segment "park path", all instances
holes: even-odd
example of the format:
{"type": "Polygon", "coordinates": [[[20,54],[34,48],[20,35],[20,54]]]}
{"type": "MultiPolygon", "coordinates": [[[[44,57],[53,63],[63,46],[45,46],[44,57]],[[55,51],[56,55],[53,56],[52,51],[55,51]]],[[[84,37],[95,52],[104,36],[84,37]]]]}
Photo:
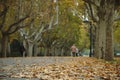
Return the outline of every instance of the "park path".
{"type": "Polygon", "coordinates": [[[102,60],[94,59],[96,58],[82,57],[24,57],[26,58],[19,57],[11,58],[13,57],[9,58],[0,58],[0,80],[106,80],[120,80],[120,64],[115,64],[117,63],[111,64],[102,60]]]}
{"type": "MultiPolygon", "coordinates": [[[[3,78],[5,79],[3,80],[9,80],[7,79],[12,80],[16,80],[16,78],[9,78],[8,74],[9,76],[9,71],[11,71],[13,69],[14,70],[16,66],[19,66],[20,68],[24,66],[29,66],[33,65],[42,66],[46,66],[52,64],[62,63],[72,61],[73,59],[80,58],[78,57],[75,58],[71,57],[10,57],[8,58],[0,58],[0,80],[3,78]],[[5,71],[3,71],[4,68],[5,71]]],[[[17,80],[22,80],[18,78],[17,78],[17,80]]],[[[25,79],[23,78],[23,80],[27,80],[25,79]]],[[[39,79],[34,79],[37,80],[39,79]]],[[[16,72],[17,74],[17,71],[16,72]]]]}
{"type": "MultiPolygon", "coordinates": [[[[8,58],[0,58],[0,67],[10,65],[16,65],[17,64],[22,65],[26,65],[37,64],[41,66],[46,65],[47,65],[55,63],[60,63],[73,60],[73,57],[12,57],[8,58]]],[[[77,56],[76,58],[78,58],[77,56]]]]}

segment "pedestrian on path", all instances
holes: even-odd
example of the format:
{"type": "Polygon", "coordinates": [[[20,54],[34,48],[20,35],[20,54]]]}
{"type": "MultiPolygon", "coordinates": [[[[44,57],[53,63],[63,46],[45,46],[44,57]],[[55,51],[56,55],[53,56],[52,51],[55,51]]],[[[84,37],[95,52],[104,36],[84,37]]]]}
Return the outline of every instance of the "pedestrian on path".
{"type": "Polygon", "coordinates": [[[76,47],[74,43],[71,47],[71,52],[73,57],[77,56],[76,55],[76,47]]]}

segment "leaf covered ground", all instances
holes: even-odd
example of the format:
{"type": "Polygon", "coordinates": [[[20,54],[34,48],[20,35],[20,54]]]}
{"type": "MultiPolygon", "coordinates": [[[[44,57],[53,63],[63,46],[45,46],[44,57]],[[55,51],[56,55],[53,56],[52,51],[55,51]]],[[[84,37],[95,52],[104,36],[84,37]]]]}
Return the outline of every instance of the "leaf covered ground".
{"type": "MultiPolygon", "coordinates": [[[[6,73],[7,73],[8,76],[14,78],[24,78],[29,79],[36,78],[42,80],[120,80],[120,58],[117,58],[116,61],[108,62],[102,60],[94,59],[96,58],[80,57],[73,57],[73,58],[66,60],[62,62],[57,61],[58,59],[56,58],[54,62],[50,64],[41,66],[35,63],[34,64],[26,65],[28,64],[24,65],[21,66],[20,63],[13,66],[5,67],[3,67],[0,71],[6,73]]],[[[60,60],[62,59],[61,57],[60,60]]],[[[32,61],[32,58],[31,59],[32,61]]]]}

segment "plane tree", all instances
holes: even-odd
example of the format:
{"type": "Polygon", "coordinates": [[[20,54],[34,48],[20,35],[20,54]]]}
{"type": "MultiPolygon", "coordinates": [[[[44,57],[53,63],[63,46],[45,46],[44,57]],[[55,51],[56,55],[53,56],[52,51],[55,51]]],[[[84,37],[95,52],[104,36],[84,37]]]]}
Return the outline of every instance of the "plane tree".
{"type": "MultiPolygon", "coordinates": [[[[30,16],[29,17],[30,13],[30,7],[31,9],[30,3],[29,6],[28,4],[29,8],[27,8],[27,12],[26,15],[25,15],[21,17],[20,18],[19,10],[19,6],[22,4],[19,4],[19,1],[7,0],[0,0],[0,24],[1,40],[1,47],[2,45],[1,50],[0,54],[1,52],[1,57],[5,57],[8,55],[6,54],[10,52],[9,49],[9,44],[8,46],[9,40],[9,36],[16,32],[17,31],[21,28],[23,28],[27,26],[29,26],[29,24],[33,21],[29,18],[30,16]],[[23,25],[22,26],[18,24],[21,24],[23,21],[23,25]]],[[[27,2],[29,3],[29,1],[25,2],[27,3],[27,2]]]]}
{"type": "Polygon", "coordinates": [[[56,3],[58,3],[53,1],[53,0],[50,1],[36,0],[37,1],[33,1],[32,4],[33,5],[32,9],[32,13],[31,18],[32,16],[35,20],[34,21],[30,26],[30,28],[22,29],[20,31],[21,35],[24,39],[24,42],[23,43],[25,47],[27,52],[27,56],[37,56],[38,53],[36,49],[37,49],[39,45],[39,41],[40,42],[43,40],[41,36],[48,31],[49,31],[54,28],[52,27],[54,26],[58,23],[57,18],[58,18],[57,14],[57,10],[56,6],[57,8],[56,3]],[[34,49],[36,50],[33,50],[34,49]]]}
{"type": "Polygon", "coordinates": [[[85,5],[87,10],[86,9],[87,16],[87,20],[88,18],[87,22],[92,25],[95,29],[95,38],[94,57],[98,58],[102,58],[106,60],[113,60],[114,56],[114,50],[113,46],[114,48],[113,41],[113,25],[115,21],[119,20],[119,16],[116,17],[116,13],[117,14],[120,3],[120,1],[118,0],[82,0],[85,1],[85,5]]]}

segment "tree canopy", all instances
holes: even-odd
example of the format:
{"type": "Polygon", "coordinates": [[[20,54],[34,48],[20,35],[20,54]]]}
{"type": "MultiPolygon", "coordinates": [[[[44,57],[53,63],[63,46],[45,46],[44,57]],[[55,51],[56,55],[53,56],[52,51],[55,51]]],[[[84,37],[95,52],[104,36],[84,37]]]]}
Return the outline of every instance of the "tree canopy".
{"type": "Polygon", "coordinates": [[[119,7],[120,1],[118,0],[66,0],[46,0],[48,1],[42,0],[13,0],[0,0],[0,40],[1,50],[0,52],[2,57],[10,56],[12,53],[10,50],[10,45],[14,39],[16,39],[22,43],[22,44],[26,49],[26,56],[36,56],[41,53],[45,55],[55,55],[55,54],[59,55],[63,54],[66,55],[70,55],[70,47],[72,44],[76,44],[76,46],[80,49],[78,50],[84,51],[84,49],[90,49],[91,56],[98,58],[101,58],[107,60],[112,60],[114,56],[113,57],[114,51],[114,47],[115,47],[114,43],[120,45],[120,37],[119,33],[120,29],[120,5],[119,7]]]}

